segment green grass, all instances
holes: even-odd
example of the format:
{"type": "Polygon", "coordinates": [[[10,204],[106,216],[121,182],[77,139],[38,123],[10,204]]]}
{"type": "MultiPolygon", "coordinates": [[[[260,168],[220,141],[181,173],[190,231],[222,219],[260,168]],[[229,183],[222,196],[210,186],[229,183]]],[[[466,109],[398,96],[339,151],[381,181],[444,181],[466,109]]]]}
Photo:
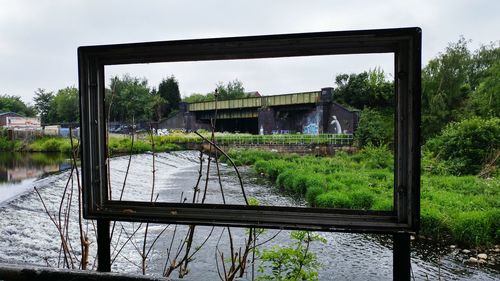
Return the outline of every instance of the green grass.
{"type": "MultiPolygon", "coordinates": [[[[368,146],[358,153],[351,155],[340,153],[333,157],[300,156],[292,154],[280,154],[266,151],[252,150],[229,150],[229,156],[239,165],[251,165],[256,171],[274,181],[277,188],[288,194],[304,197],[309,205],[315,207],[381,210],[393,210],[393,154],[385,147],[376,147],[368,146]]],[[[487,179],[471,176],[431,175],[424,171],[421,177],[421,234],[436,239],[444,239],[449,242],[470,246],[486,246],[500,243],[500,181],[498,177],[487,179]]]]}
{"type": "MultiPolygon", "coordinates": [[[[35,139],[28,142],[12,141],[0,136],[0,151],[15,152],[52,152],[71,153],[71,142],[69,138],[55,137],[44,137],[35,139]]],[[[131,145],[131,139],[126,137],[122,138],[110,137],[108,141],[108,151],[111,156],[130,153],[131,149],[133,153],[142,153],[152,151],[152,145],[149,138],[137,139],[134,141],[133,148],[131,145]]],[[[184,148],[180,145],[167,142],[159,137],[154,137],[155,147],[155,152],[164,152],[178,150],[184,148]]],[[[73,139],[73,145],[78,146],[78,139],[73,139]]]]}
{"type": "MultiPolygon", "coordinates": [[[[30,152],[56,152],[71,153],[71,142],[69,138],[49,137],[44,137],[35,140],[27,145],[24,150],[30,152]]],[[[74,145],[76,146],[79,140],[74,139],[74,145]]]]}
{"type": "MultiPolygon", "coordinates": [[[[133,153],[142,153],[147,152],[153,150],[152,143],[148,138],[134,140],[133,147],[131,138],[110,138],[108,144],[108,151],[111,156],[121,154],[128,154],[132,150],[133,153]]],[[[164,152],[177,150],[181,150],[182,148],[180,145],[171,143],[164,141],[160,140],[158,137],[154,137],[154,151],[157,152],[164,152]]]]}

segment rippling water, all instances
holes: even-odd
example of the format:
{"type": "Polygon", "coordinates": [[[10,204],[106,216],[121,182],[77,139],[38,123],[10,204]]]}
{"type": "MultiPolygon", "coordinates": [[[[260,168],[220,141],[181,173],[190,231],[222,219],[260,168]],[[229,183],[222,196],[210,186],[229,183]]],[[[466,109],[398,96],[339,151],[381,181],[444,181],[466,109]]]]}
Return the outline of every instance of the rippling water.
{"type": "MultiPolygon", "coordinates": [[[[8,202],[4,202],[0,209],[0,262],[26,263],[57,266],[60,244],[57,231],[45,212],[36,194],[29,191],[8,202]]],[[[327,240],[327,244],[312,244],[312,249],[317,255],[321,263],[320,280],[387,280],[392,278],[392,254],[390,236],[340,233],[319,233],[327,240]]],[[[492,269],[464,265],[460,258],[446,250],[437,250],[434,245],[414,242],[412,254],[412,270],[416,280],[500,280],[500,273],[492,269]]],[[[185,151],[186,152],[160,153],[156,159],[155,194],[159,194],[157,201],[178,202],[184,198],[191,200],[192,190],[197,180],[199,161],[197,152],[185,151]]],[[[212,232],[212,234],[190,264],[190,271],[187,279],[200,280],[218,280],[216,265],[216,247],[228,255],[228,243],[227,233],[224,228],[215,228],[204,226],[197,226],[195,234],[194,249],[212,232]]],[[[142,248],[145,226],[137,223],[116,223],[113,245],[117,245],[112,258],[116,257],[112,267],[113,271],[140,273],[140,256],[136,248],[142,248]],[[127,243],[117,256],[117,250],[123,245],[124,237],[138,229],[131,243],[127,243]]],[[[177,249],[187,230],[186,226],[168,226],[151,224],[149,228],[148,244],[152,243],[156,236],[167,227],[152,249],[147,270],[148,274],[160,276],[163,270],[168,253],[167,249],[172,245],[172,252],[177,249]]],[[[134,155],[132,159],[123,200],[149,200],[152,184],[152,155],[134,155]]],[[[286,206],[301,205],[305,203],[276,193],[266,180],[260,178],[250,171],[243,169],[245,188],[248,196],[255,198],[263,205],[277,205],[286,206]]],[[[51,214],[55,215],[59,206],[59,200],[69,175],[68,171],[54,175],[36,181],[31,184],[37,186],[51,214]]],[[[229,203],[239,204],[243,202],[237,179],[229,167],[221,164],[221,176],[226,198],[229,203]]],[[[128,156],[113,158],[110,167],[114,200],[119,198],[128,161],[128,156]]],[[[212,164],[206,202],[221,202],[221,198],[215,170],[212,164]]],[[[76,205],[71,210],[72,218],[69,230],[73,238],[72,245],[76,252],[79,252],[78,227],[76,220],[76,205]]],[[[288,231],[281,231],[276,238],[264,246],[283,245],[290,243],[288,231]]],[[[232,232],[236,246],[242,246],[246,237],[246,230],[234,228],[232,232]]],[[[95,241],[92,235],[94,228],[92,222],[86,222],[84,227],[90,234],[91,244],[91,256],[95,256],[96,248],[95,241]]],[[[277,230],[268,230],[259,239],[263,241],[276,234],[277,230]]],[[[205,169],[200,187],[205,185],[205,169]]],[[[251,276],[247,274],[246,279],[250,280],[251,276]]]]}

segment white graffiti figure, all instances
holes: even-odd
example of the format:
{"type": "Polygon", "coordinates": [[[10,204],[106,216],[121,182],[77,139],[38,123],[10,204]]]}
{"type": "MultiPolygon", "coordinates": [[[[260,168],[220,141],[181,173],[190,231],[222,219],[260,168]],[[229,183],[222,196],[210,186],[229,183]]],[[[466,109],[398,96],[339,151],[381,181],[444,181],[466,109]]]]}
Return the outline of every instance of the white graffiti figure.
{"type": "Polygon", "coordinates": [[[331,125],[332,125],[336,126],[334,128],[335,132],[333,133],[337,134],[341,134],[342,133],[342,129],[340,124],[335,115],[333,115],[332,118],[333,119],[331,123],[331,125]]]}

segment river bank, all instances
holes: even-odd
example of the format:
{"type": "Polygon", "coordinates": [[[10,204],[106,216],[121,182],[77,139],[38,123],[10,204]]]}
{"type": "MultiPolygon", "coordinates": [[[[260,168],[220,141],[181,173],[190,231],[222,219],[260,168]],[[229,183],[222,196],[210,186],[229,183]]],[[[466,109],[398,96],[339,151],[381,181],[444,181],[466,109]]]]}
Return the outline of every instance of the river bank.
{"type": "MultiPolygon", "coordinates": [[[[334,157],[323,157],[301,156],[290,154],[280,154],[266,151],[250,150],[230,150],[229,155],[237,165],[249,165],[262,176],[270,179],[282,193],[304,197],[308,205],[319,207],[384,210],[391,210],[393,197],[393,156],[387,149],[381,148],[369,147],[352,156],[340,152],[334,157]]],[[[448,244],[455,244],[463,249],[475,248],[479,251],[495,250],[494,245],[500,244],[500,178],[485,179],[474,176],[443,176],[429,175],[423,172],[421,179],[421,236],[438,241],[444,241],[448,244]]]]}
{"type": "MultiPolygon", "coordinates": [[[[153,150],[153,143],[155,152],[164,152],[181,150],[183,149],[182,145],[164,141],[159,137],[154,137],[153,142],[147,138],[134,138],[133,144],[131,138],[126,136],[121,137],[110,137],[108,140],[108,151],[110,156],[114,156],[124,154],[128,154],[131,152],[135,154],[142,153],[153,150]]],[[[54,137],[45,137],[28,140],[9,140],[4,137],[0,137],[0,152],[57,152],[71,154],[72,150],[72,144],[70,138],[54,137]]],[[[77,138],[73,138],[73,146],[75,149],[78,145],[79,140],[77,138]]]]}
{"type": "MultiPolygon", "coordinates": [[[[60,243],[57,232],[44,210],[37,195],[32,191],[23,194],[0,207],[0,236],[6,237],[0,241],[0,261],[57,266],[60,243]]],[[[322,265],[319,271],[319,280],[387,280],[392,274],[392,242],[390,236],[342,233],[323,233],[318,233],[327,240],[326,244],[312,244],[311,249],[318,257],[322,265]]],[[[486,264],[472,264],[464,263],[465,257],[461,253],[455,254],[455,250],[441,245],[436,241],[418,240],[412,241],[412,270],[415,280],[499,280],[499,271],[496,267],[486,264]]],[[[192,193],[192,187],[196,184],[199,166],[199,153],[195,151],[168,152],[156,154],[156,191],[160,202],[178,202],[181,195],[192,193]]],[[[284,195],[278,189],[270,188],[271,182],[249,167],[241,167],[240,170],[248,196],[257,200],[263,205],[288,206],[303,206],[307,202],[299,198],[284,195]]],[[[186,280],[217,280],[218,276],[214,256],[217,245],[229,245],[227,235],[223,228],[218,227],[213,230],[211,237],[194,257],[186,280]]],[[[148,201],[152,183],[151,154],[138,154],[132,156],[129,179],[123,200],[148,201]]],[[[166,228],[153,248],[147,263],[147,275],[161,276],[172,237],[177,233],[175,237],[184,237],[187,227],[183,226],[149,224],[149,243],[166,228]]],[[[69,170],[33,182],[40,192],[51,212],[56,212],[69,175],[69,170]]],[[[134,264],[140,264],[141,258],[134,245],[128,243],[122,250],[113,263],[112,270],[118,272],[140,273],[140,269],[134,264]]],[[[232,168],[223,164],[220,168],[222,182],[228,202],[236,204],[243,204],[237,179],[232,168]]],[[[120,194],[124,173],[127,169],[128,155],[111,158],[110,169],[112,177],[113,198],[117,198],[120,194]]],[[[142,243],[146,225],[124,222],[118,224],[113,239],[113,247],[121,248],[125,233],[137,232],[133,240],[142,243]]],[[[262,247],[282,246],[289,245],[289,231],[268,230],[260,241],[265,241],[276,234],[277,237],[262,247]]],[[[220,202],[220,191],[216,169],[211,169],[208,184],[207,201],[213,203],[220,202]]],[[[77,212],[72,212],[69,228],[70,235],[76,249],[79,242],[77,212]]],[[[193,245],[199,246],[212,231],[210,226],[198,226],[193,245]]],[[[91,243],[91,266],[95,253],[95,239],[90,221],[84,221],[84,227],[88,229],[91,243]]],[[[233,228],[234,242],[239,246],[248,236],[244,229],[233,228]]],[[[202,184],[205,185],[206,160],[204,165],[202,184]]],[[[241,280],[251,280],[250,272],[241,280]]],[[[72,209],[77,211],[76,201],[72,209]]],[[[227,254],[227,249],[218,248],[227,254]]],[[[178,247],[176,238],[174,248],[178,247]]]]}

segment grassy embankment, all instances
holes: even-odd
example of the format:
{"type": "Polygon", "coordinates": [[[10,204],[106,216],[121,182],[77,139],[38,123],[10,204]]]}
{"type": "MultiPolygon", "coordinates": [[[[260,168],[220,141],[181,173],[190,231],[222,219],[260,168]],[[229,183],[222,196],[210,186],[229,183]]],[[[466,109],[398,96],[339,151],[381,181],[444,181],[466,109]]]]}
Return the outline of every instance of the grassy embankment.
{"type": "MultiPolygon", "coordinates": [[[[332,141],[332,135],[257,135],[245,134],[215,133],[216,143],[282,143],[309,143],[324,144],[334,141],[340,144],[347,144],[349,140],[343,135],[335,135],[336,139],[332,141]]],[[[4,137],[0,137],[0,151],[21,152],[58,152],[69,153],[71,150],[71,144],[69,138],[53,137],[45,137],[36,139],[28,142],[19,140],[11,141],[4,137]]],[[[162,152],[182,149],[184,143],[202,143],[204,140],[194,133],[173,133],[168,135],[154,137],[155,151],[162,152]]],[[[125,154],[130,152],[131,140],[127,135],[110,135],[108,145],[110,155],[125,154]]],[[[150,137],[142,133],[142,135],[137,135],[134,141],[133,153],[141,153],[151,151],[152,147],[150,137]]],[[[211,134],[205,131],[200,134],[210,140],[211,134]]],[[[77,144],[76,138],[73,144],[77,144]]]]}
{"type": "MultiPolygon", "coordinates": [[[[71,142],[69,138],[51,137],[46,137],[40,138],[27,142],[17,140],[11,141],[2,137],[0,139],[0,151],[17,152],[52,152],[71,153],[71,142]]],[[[132,146],[130,137],[111,137],[109,140],[108,147],[110,155],[129,154],[132,146]]],[[[180,145],[171,143],[160,138],[162,137],[154,137],[155,149],[156,152],[163,152],[183,149],[180,145]]],[[[149,151],[152,151],[152,145],[150,140],[146,138],[139,138],[134,140],[133,149],[133,153],[141,153],[149,151]]],[[[73,140],[74,145],[77,145],[78,139],[73,140]]]]}
{"type": "MultiPolygon", "coordinates": [[[[393,162],[392,155],[387,149],[369,147],[352,156],[340,153],[333,157],[324,157],[320,158],[309,156],[287,155],[255,150],[233,150],[228,152],[238,165],[252,165],[256,171],[265,175],[275,182],[278,187],[284,191],[295,195],[304,196],[311,206],[324,207],[387,210],[392,210],[393,186],[393,162]]],[[[474,176],[443,176],[431,175],[424,172],[422,176],[421,203],[422,234],[437,239],[444,239],[466,245],[481,246],[500,242],[500,180],[498,176],[490,179],[484,179],[474,176]]],[[[0,138],[0,151],[55,152],[70,152],[71,148],[70,140],[66,138],[41,138],[28,143],[0,138]]],[[[191,142],[201,142],[200,138],[194,134],[170,134],[172,135],[154,137],[155,151],[162,152],[182,149],[182,143],[191,142]]],[[[110,137],[108,147],[111,155],[128,154],[132,145],[130,138],[110,137]]],[[[247,142],[264,141],[280,141],[281,136],[256,136],[216,134],[217,142],[237,137],[247,142]]],[[[144,136],[134,140],[133,153],[152,151],[151,141],[144,136]]]]}
{"type": "MultiPolygon", "coordinates": [[[[230,150],[229,154],[237,165],[251,165],[258,172],[275,182],[278,188],[289,193],[305,197],[309,205],[319,207],[351,208],[358,209],[391,210],[393,205],[393,158],[391,152],[384,148],[368,147],[354,155],[339,153],[334,157],[322,157],[287,155],[255,150],[230,150]]],[[[500,181],[498,177],[484,179],[474,176],[442,176],[430,175],[423,172],[421,179],[421,234],[431,238],[464,245],[478,247],[500,243],[500,181]]]]}

